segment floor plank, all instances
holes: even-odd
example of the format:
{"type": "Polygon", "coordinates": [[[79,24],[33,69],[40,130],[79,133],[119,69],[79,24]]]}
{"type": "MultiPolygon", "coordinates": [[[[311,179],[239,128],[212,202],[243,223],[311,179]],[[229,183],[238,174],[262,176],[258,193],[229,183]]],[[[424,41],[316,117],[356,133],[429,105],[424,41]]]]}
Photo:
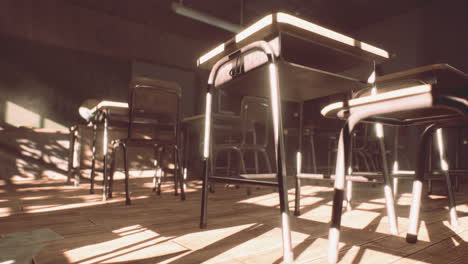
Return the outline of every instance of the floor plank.
{"type": "MultiPolygon", "coordinates": [[[[151,177],[139,175],[131,180],[132,206],[124,205],[123,181],[121,177],[116,178],[114,198],[104,202],[101,199],[99,183],[95,194],[89,194],[89,184],[84,183],[78,188],[67,185],[60,179],[19,179],[0,185],[0,235],[48,228],[64,238],[48,242],[34,257],[35,264],[54,263],[281,263],[282,249],[278,195],[270,188],[253,189],[252,195],[247,197],[245,186],[238,189],[217,184],[215,194],[209,194],[208,228],[202,230],[198,228],[200,209],[200,181],[188,182],[187,200],[183,201],[173,194],[173,185],[169,182],[163,184],[163,195],[157,196],[151,190],[151,177]]],[[[408,182],[400,185],[401,194],[397,195],[399,220],[399,236],[390,236],[381,187],[356,183],[354,190],[353,210],[343,214],[340,253],[340,263],[395,263],[399,264],[446,263],[463,263],[468,257],[468,185],[464,184],[456,195],[459,226],[455,228],[448,225],[448,212],[444,186],[435,186],[434,194],[423,198],[422,221],[417,244],[406,244],[405,235],[411,198],[410,190],[411,186],[408,182]]],[[[326,263],[327,236],[331,212],[333,189],[328,186],[316,186],[308,185],[303,187],[301,205],[302,215],[298,217],[291,216],[292,240],[296,263],[326,263]]],[[[290,208],[294,206],[294,188],[289,189],[290,208]]]]}

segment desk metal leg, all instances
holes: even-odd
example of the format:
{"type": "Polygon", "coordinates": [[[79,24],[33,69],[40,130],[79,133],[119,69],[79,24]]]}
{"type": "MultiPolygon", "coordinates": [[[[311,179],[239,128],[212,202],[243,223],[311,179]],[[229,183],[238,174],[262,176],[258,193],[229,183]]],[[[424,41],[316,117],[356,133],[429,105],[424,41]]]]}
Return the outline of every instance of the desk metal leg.
{"type": "Polygon", "coordinates": [[[211,119],[212,97],[211,88],[209,85],[206,97],[206,102],[204,134],[203,157],[203,164],[204,162],[203,171],[202,194],[202,201],[200,223],[200,228],[205,228],[207,224],[207,210],[208,188],[209,174],[211,169],[209,168],[210,162],[210,147],[211,129],[211,125],[212,117],[211,119]]]}
{"type": "Polygon", "coordinates": [[[210,177],[210,151],[211,127],[212,115],[211,111],[212,101],[212,95],[211,90],[214,85],[217,72],[221,66],[228,62],[231,58],[227,56],[218,61],[212,68],[208,81],[208,88],[206,98],[205,125],[204,148],[203,156],[204,160],[204,172],[202,192],[202,203],[200,225],[202,228],[206,226],[207,210],[207,195],[208,183],[209,179],[221,181],[252,183],[270,186],[278,186],[279,191],[280,213],[282,221],[283,255],[283,259],[284,263],[293,263],[293,257],[289,221],[288,188],[287,190],[284,142],[284,138],[281,111],[281,100],[279,89],[279,83],[277,67],[274,55],[269,45],[263,41],[257,41],[243,48],[240,52],[248,52],[255,49],[263,50],[267,57],[269,62],[267,65],[269,72],[271,105],[274,135],[275,149],[277,168],[277,177],[278,183],[274,184],[266,182],[234,179],[228,179],[224,177],[210,177]]]}
{"type": "Polygon", "coordinates": [[[90,194],[94,194],[94,182],[95,176],[96,158],[96,150],[97,132],[97,123],[95,122],[93,122],[93,134],[92,153],[92,163],[91,167],[90,184],[90,194]]]}
{"type": "Polygon", "coordinates": [[[296,165],[295,186],[295,209],[294,214],[295,216],[299,216],[301,214],[300,210],[301,188],[300,175],[302,168],[302,149],[303,127],[303,102],[299,102],[299,121],[298,142],[298,149],[296,155],[296,165]]]}
{"type": "Polygon", "coordinates": [[[107,162],[108,142],[108,113],[106,112],[103,117],[104,126],[103,133],[103,184],[102,199],[103,201],[107,200],[107,194],[108,196],[107,188],[108,190],[107,176],[108,178],[107,171],[107,162]]]}
{"type": "Polygon", "coordinates": [[[282,222],[283,248],[283,259],[285,263],[293,263],[293,256],[291,238],[289,220],[288,190],[287,188],[285,159],[284,138],[284,134],[282,120],[281,102],[279,82],[277,69],[277,65],[274,63],[270,63],[269,68],[271,96],[273,122],[275,147],[276,153],[277,173],[280,202],[280,207],[282,222]]]}

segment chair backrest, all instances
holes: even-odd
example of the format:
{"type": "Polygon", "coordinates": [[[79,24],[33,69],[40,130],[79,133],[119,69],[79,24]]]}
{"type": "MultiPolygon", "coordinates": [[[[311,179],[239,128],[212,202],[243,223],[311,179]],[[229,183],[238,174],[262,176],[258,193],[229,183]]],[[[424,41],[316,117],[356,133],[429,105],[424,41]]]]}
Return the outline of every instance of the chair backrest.
{"type": "Polygon", "coordinates": [[[153,133],[152,137],[157,133],[161,131],[170,131],[172,136],[176,136],[179,125],[180,117],[180,110],[181,88],[176,83],[140,77],[135,79],[130,83],[129,112],[129,117],[128,138],[134,138],[140,136],[135,134],[135,127],[140,126],[145,127],[145,131],[149,130],[153,133]]]}
{"type": "Polygon", "coordinates": [[[241,109],[240,113],[242,125],[242,144],[251,144],[260,145],[266,147],[268,144],[269,131],[271,127],[270,123],[271,119],[271,114],[270,105],[268,99],[259,97],[246,96],[241,99],[241,109]],[[256,142],[254,142],[254,137],[256,137],[256,142]],[[248,138],[250,134],[251,139],[248,138]]]}

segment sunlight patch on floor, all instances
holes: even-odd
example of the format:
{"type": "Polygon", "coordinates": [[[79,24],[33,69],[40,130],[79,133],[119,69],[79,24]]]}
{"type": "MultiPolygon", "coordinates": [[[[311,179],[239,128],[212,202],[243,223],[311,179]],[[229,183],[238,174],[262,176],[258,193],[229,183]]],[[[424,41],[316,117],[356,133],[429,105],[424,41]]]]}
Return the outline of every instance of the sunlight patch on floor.
{"type": "Polygon", "coordinates": [[[137,227],[142,232],[127,232],[135,228],[135,226],[130,226],[112,231],[120,236],[120,237],[107,241],[95,244],[91,244],[81,247],[65,251],[64,254],[71,263],[89,264],[100,263],[108,263],[117,262],[134,261],[161,256],[177,252],[182,252],[187,251],[187,249],[177,244],[170,242],[171,237],[164,237],[153,231],[141,227],[137,227]]]}
{"type": "MultiPolygon", "coordinates": [[[[394,254],[388,252],[384,252],[380,249],[376,249],[356,246],[352,246],[352,247],[341,252],[341,256],[340,263],[358,263],[363,264],[370,263],[368,264],[383,263],[390,263],[400,258],[396,253],[394,254]]],[[[424,264],[427,262],[418,262],[418,264],[424,264]]]]}
{"type": "Polygon", "coordinates": [[[175,238],[175,241],[180,244],[191,249],[195,250],[203,248],[220,240],[224,239],[237,233],[252,227],[257,223],[250,223],[252,224],[247,224],[229,227],[225,227],[217,229],[207,230],[203,230],[199,232],[196,232],[179,236],[179,237],[175,238]]]}
{"type": "Polygon", "coordinates": [[[375,212],[364,211],[360,210],[352,210],[352,211],[344,213],[342,217],[342,226],[345,227],[358,229],[362,229],[366,227],[370,224],[376,219],[380,216],[380,214],[375,212]]]}
{"type": "MultiPolygon", "coordinates": [[[[255,237],[237,245],[212,258],[218,260],[224,260],[235,259],[248,262],[249,257],[253,254],[258,255],[268,255],[269,261],[261,263],[272,263],[282,258],[283,255],[281,237],[282,237],[281,228],[273,228],[263,233],[262,233],[255,237]]],[[[305,240],[309,236],[306,234],[292,231],[291,234],[293,246],[305,240]]]]}
{"type": "MultiPolygon", "coordinates": [[[[313,208],[313,210],[305,210],[303,207],[301,210],[301,214],[300,218],[302,218],[310,220],[321,223],[329,223],[329,222],[331,218],[331,206],[327,203],[313,208]]],[[[308,204],[305,208],[307,209],[308,204]]]]}

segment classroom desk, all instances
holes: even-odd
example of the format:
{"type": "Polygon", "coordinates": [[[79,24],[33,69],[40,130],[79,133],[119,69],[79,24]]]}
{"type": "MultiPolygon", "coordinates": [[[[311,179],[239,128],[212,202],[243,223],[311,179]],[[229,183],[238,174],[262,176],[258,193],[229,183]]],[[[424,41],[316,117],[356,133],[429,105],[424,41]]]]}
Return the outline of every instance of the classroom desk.
{"type": "MultiPolygon", "coordinates": [[[[202,195],[202,216],[200,222],[201,228],[206,226],[207,190],[208,180],[226,182],[240,182],[270,186],[277,186],[279,190],[283,237],[283,259],[287,264],[293,260],[288,220],[289,210],[288,205],[282,116],[281,99],[300,103],[299,132],[299,143],[297,157],[301,157],[303,122],[303,101],[367,87],[369,74],[375,75],[375,65],[388,59],[392,56],[386,51],[310,22],[282,12],[278,12],[266,16],[243,30],[227,41],[219,44],[213,49],[200,57],[197,62],[198,68],[211,69],[206,96],[206,118],[204,152],[204,179],[202,195]],[[210,152],[209,148],[211,128],[210,121],[213,94],[215,89],[228,89],[238,94],[271,98],[278,183],[242,180],[236,180],[210,175],[210,152]]],[[[300,181],[296,174],[296,198],[300,195],[300,181]]]]}

